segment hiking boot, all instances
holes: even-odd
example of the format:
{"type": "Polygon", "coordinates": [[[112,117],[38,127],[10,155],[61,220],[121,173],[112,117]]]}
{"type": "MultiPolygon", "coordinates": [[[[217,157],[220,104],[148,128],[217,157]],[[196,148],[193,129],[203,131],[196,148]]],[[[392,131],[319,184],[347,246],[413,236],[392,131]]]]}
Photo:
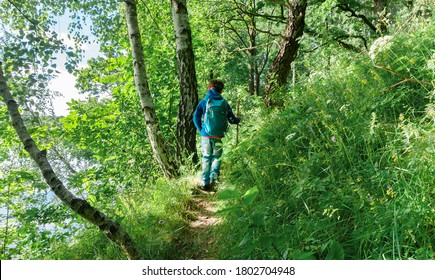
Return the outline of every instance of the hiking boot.
{"type": "Polygon", "coordinates": [[[210,184],[213,189],[218,183],[218,179],[216,178],[214,178],[212,179],[210,184]]]}
{"type": "Polygon", "coordinates": [[[201,190],[206,191],[212,191],[213,187],[211,184],[205,184],[207,185],[202,185],[200,188],[201,190]]]}

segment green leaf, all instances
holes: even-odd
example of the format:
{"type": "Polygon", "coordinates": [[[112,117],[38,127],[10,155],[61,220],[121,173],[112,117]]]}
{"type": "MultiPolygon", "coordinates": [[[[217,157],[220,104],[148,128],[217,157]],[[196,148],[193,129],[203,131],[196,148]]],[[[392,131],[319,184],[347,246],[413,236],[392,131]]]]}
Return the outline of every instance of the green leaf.
{"type": "Polygon", "coordinates": [[[314,256],[314,252],[303,252],[298,250],[293,253],[293,259],[296,260],[316,260],[316,258],[314,256]]]}
{"type": "Polygon", "coordinates": [[[258,12],[260,10],[265,6],[265,3],[262,1],[261,1],[257,3],[257,8],[256,6],[258,12]]]}
{"type": "Polygon", "coordinates": [[[217,198],[221,200],[236,199],[240,197],[240,195],[238,191],[229,189],[225,189],[217,194],[217,198]]]}
{"type": "Polygon", "coordinates": [[[238,246],[240,247],[244,246],[249,242],[251,242],[252,236],[249,234],[245,236],[239,244],[238,246]]]}
{"type": "Polygon", "coordinates": [[[300,185],[296,186],[295,187],[292,192],[291,195],[292,196],[296,198],[300,198],[301,195],[303,191],[302,186],[298,186],[300,185]]]}
{"type": "Polygon", "coordinates": [[[262,226],[264,225],[265,217],[265,213],[257,211],[251,215],[251,218],[254,225],[258,226],[262,226]]]}
{"type": "Polygon", "coordinates": [[[243,202],[245,205],[249,205],[253,203],[253,202],[257,197],[259,195],[259,191],[257,187],[254,187],[250,189],[243,195],[243,202]]]}
{"type": "Polygon", "coordinates": [[[274,236],[261,236],[259,240],[259,243],[262,248],[266,249],[271,247],[274,239],[274,236]]]}
{"type": "Polygon", "coordinates": [[[329,251],[327,257],[326,255],[326,260],[344,260],[344,251],[342,247],[339,242],[338,242],[334,240],[330,243],[329,247],[329,251]]]}
{"type": "Polygon", "coordinates": [[[96,199],[95,195],[90,194],[89,196],[88,194],[87,200],[91,205],[95,205],[96,201],[96,199]]]}
{"type": "Polygon", "coordinates": [[[240,211],[241,209],[241,207],[228,207],[230,208],[225,208],[217,211],[216,214],[220,214],[229,212],[233,212],[240,211]]]}

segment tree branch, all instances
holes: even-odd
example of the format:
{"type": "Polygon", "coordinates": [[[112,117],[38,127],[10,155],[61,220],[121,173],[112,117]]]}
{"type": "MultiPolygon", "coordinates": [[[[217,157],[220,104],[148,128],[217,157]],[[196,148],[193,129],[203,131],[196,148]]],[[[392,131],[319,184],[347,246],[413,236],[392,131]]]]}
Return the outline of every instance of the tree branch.
{"type": "Polygon", "coordinates": [[[275,43],[277,42],[271,41],[273,42],[264,43],[266,44],[257,45],[253,47],[239,48],[234,49],[234,50],[229,52],[230,54],[243,51],[247,51],[255,49],[258,49],[260,47],[267,46],[275,43]]]}
{"type": "MultiPolygon", "coordinates": [[[[15,3],[10,0],[7,0],[7,2],[9,2],[23,17],[29,22],[33,25],[38,28],[41,28],[38,25],[38,23],[25,14],[15,3]]],[[[45,30],[40,29],[43,31],[45,30]]]]}
{"type": "Polygon", "coordinates": [[[264,18],[268,20],[283,23],[285,23],[287,19],[283,14],[279,16],[277,16],[269,14],[262,14],[254,12],[249,11],[240,6],[238,2],[237,4],[237,1],[233,1],[239,11],[243,14],[250,16],[259,17],[264,18]]]}
{"type": "Polygon", "coordinates": [[[144,0],[141,0],[141,2],[144,6],[151,18],[157,29],[160,31],[161,35],[163,35],[167,41],[167,42],[171,42],[171,39],[167,36],[167,32],[164,32],[160,26],[158,22],[148,6],[144,0]]]}
{"type": "MultiPolygon", "coordinates": [[[[242,44],[246,47],[248,47],[248,45],[240,34],[236,29],[231,23],[232,22],[229,22],[225,23],[229,25],[225,25],[226,28],[234,32],[235,34],[239,39],[242,44]]],[[[232,37],[233,41],[238,42],[233,38],[232,37]]]]}
{"type": "Polygon", "coordinates": [[[269,36],[275,37],[279,37],[283,39],[285,39],[284,35],[276,33],[273,33],[269,31],[258,29],[260,28],[255,28],[255,30],[261,33],[271,35],[269,36]]]}
{"type": "Polygon", "coordinates": [[[57,148],[53,146],[52,149],[56,155],[59,159],[66,167],[72,174],[76,174],[77,172],[65,158],[58,150],[57,148]]]}
{"type": "Polygon", "coordinates": [[[376,34],[377,30],[376,26],[371,23],[367,18],[366,16],[362,14],[358,14],[353,10],[350,8],[349,4],[338,4],[335,6],[343,11],[348,12],[349,12],[351,17],[355,17],[360,19],[372,30],[373,30],[376,34]]]}
{"type": "Polygon", "coordinates": [[[408,77],[393,70],[385,67],[384,66],[374,65],[375,68],[383,70],[388,72],[403,79],[403,80],[389,87],[388,90],[398,86],[407,82],[419,83],[420,84],[435,87],[435,82],[428,82],[412,78],[408,77]]]}
{"type": "Polygon", "coordinates": [[[35,20],[31,18],[20,9],[17,4],[10,0],[5,0],[8,2],[17,10],[19,14],[20,14],[30,23],[35,27],[35,30],[38,30],[42,32],[44,36],[45,36],[48,38],[52,38],[49,31],[41,27],[39,23],[35,20]]]}
{"type": "Polygon", "coordinates": [[[367,51],[368,50],[367,41],[363,36],[357,35],[351,36],[353,35],[341,35],[336,37],[333,39],[340,42],[340,39],[353,38],[357,39],[361,39],[363,42],[364,47],[367,51]]]}
{"type": "Polygon", "coordinates": [[[18,104],[13,98],[6,83],[3,73],[1,62],[0,64],[0,94],[7,106],[10,117],[14,128],[24,146],[25,149],[38,166],[45,180],[55,194],[59,198],[71,209],[85,219],[95,225],[111,240],[118,244],[129,259],[143,259],[142,255],[129,235],[124,231],[120,225],[110,219],[104,214],[97,209],[91,206],[86,200],[78,198],[71,193],[64,185],[62,181],[57,176],[47,158],[47,151],[39,149],[29,133],[20,114],[18,104]]]}
{"type": "Polygon", "coordinates": [[[354,52],[359,53],[361,50],[355,46],[346,42],[340,40],[336,40],[339,46],[340,46],[346,49],[354,52]]]}

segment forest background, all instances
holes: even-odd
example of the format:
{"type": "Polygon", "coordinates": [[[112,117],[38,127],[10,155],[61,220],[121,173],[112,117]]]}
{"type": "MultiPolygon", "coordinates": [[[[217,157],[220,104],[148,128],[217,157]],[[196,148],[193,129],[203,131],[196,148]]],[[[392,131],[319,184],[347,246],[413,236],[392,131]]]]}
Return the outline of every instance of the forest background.
{"type": "Polygon", "coordinates": [[[434,103],[435,47],[434,1],[430,0],[395,0],[325,1],[311,0],[147,1],[19,1],[5,0],[0,2],[1,27],[0,116],[1,259],[198,259],[202,250],[212,250],[206,258],[227,259],[435,259],[435,169],[435,107],[434,103]],[[188,229],[200,163],[198,135],[191,120],[195,105],[204,95],[211,76],[225,81],[224,95],[242,118],[240,127],[232,127],[225,138],[222,176],[216,195],[205,196],[217,203],[220,222],[205,233],[213,248],[202,242],[194,243],[188,229]],[[54,114],[54,98],[63,93],[51,91],[48,85],[59,73],[57,55],[66,55],[65,68],[77,78],[76,85],[84,99],[69,102],[69,113],[63,117],[54,114]],[[87,22],[100,48],[98,57],[90,59],[85,67],[79,67],[89,35],[82,32],[87,22]],[[70,15],[69,38],[76,43],[69,47],[56,31],[57,20],[64,14],[70,15]]]}

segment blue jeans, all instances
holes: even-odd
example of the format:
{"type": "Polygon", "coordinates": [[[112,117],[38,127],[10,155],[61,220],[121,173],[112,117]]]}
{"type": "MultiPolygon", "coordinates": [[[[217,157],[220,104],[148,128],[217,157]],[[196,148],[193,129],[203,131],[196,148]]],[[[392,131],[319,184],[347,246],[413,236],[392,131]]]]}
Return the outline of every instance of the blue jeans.
{"type": "Polygon", "coordinates": [[[218,179],[220,172],[221,159],[219,158],[222,156],[223,148],[223,144],[221,139],[216,138],[212,138],[202,137],[201,145],[202,149],[202,185],[205,186],[218,179]]]}

